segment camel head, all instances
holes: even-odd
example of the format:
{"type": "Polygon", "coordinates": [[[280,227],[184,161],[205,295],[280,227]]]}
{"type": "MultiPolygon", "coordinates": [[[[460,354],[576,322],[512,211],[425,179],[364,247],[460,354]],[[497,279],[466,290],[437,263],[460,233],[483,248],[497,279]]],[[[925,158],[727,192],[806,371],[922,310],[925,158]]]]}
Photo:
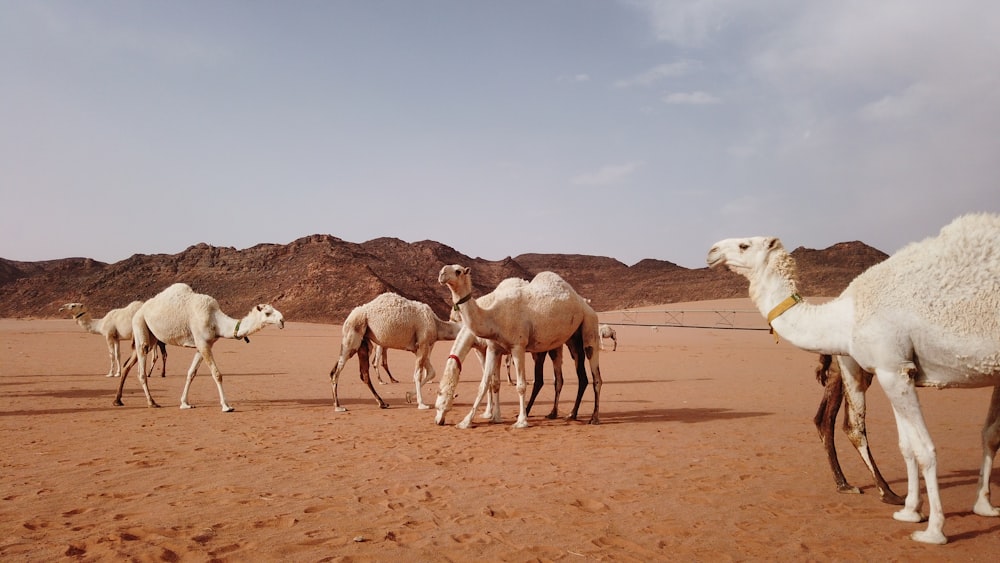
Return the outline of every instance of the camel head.
{"type": "Polygon", "coordinates": [[[774,237],[752,237],[750,238],[734,238],[722,240],[713,245],[707,256],[707,264],[711,268],[725,267],[732,271],[748,278],[768,265],[771,256],[776,253],[785,254],[784,248],[780,240],[774,237]]]}
{"type": "Polygon", "coordinates": [[[458,265],[449,265],[443,267],[440,272],[438,280],[440,284],[448,286],[456,297],[464,297],[470,294],[472,290],[471,269],[458,265]]]}
{"type": "Polygon", "coordinates": [[[67,311],[73,316],[71,317],[75,319],[80,317],[87,313],[86,307],[81,303],[73,302],[75,303],[67,303],[61,306],[59,309],[60,312],[67,311]]]}
{"type": "Polygon", "coordinates": [[[282,330],[284,326],[284,319],[281,313],[268,304],[258,304],[251,313],[251,314],[259,317],[261,326],[262,327],[269,324],[276,325],[282,330]]]}

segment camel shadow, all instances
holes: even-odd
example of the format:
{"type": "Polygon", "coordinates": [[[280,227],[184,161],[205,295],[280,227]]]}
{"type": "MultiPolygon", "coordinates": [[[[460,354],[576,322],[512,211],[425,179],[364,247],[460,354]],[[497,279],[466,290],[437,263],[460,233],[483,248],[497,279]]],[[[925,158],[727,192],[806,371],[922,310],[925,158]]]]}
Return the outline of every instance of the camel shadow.
{"type": "MultiPolygon", "coordinates": [[[[973,469],[954,470],[947,474],[938,476],[938,487],[942,490],[960,486],[976,485],[979,481],[979,470],[973,469]]],[[[905,492],[907,481],[905,474],[898,478],[886,481],[891,485],[898,485],[905,492]]],[[[991,481],[1000,472],[1000,468],[996,468],[991,473],[991,481]]],[[[921,472],[921,493],[926,495],[926,491],[923,485],[923,476],[921,472]]]]}
{"type": "Polygon", "coordinates": [[[605,411],[601,413],[601,424],[611,424],[665,422],[698,423],[722,420],[731,420],[769,416],[775,414],[770,412],[740,411],[723,408],[680,408],[676,409],[643,409],[631,411],[605,411]]]}
{"type": "Polygon", "coordinates": [[[5,397],[11,397],[34,398],[45,397],[63,399],[83,399],[103,397],[109,395],[108,390],[96,389],[66,389],[62,390],[35,391],[22,393],[5,393],[5,397]]]}

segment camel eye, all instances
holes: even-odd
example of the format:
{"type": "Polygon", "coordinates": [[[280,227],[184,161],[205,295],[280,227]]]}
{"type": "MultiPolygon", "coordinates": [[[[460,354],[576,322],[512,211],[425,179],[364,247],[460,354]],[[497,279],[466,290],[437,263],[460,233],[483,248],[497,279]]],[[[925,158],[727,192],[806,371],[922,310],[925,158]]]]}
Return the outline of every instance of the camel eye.
{"type": "Polygon", "coordinates": [[[741,243],[739,246],[740,250],[742,251],[746,251],[749,247],[750,245],[747,243],[741,243]]]}

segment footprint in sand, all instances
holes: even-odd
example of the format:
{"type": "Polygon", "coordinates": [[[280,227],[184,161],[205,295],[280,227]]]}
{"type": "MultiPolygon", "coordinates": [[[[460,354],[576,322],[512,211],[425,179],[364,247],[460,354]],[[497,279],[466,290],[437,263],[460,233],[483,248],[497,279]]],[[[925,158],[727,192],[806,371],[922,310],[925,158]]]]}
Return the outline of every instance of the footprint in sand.
{"type": "Polygon", "coordinates": [[[579,499],[570,504],[587,512],[597,513],[608,509],[608,506],[602,502],[591,499],[579,499]]]}

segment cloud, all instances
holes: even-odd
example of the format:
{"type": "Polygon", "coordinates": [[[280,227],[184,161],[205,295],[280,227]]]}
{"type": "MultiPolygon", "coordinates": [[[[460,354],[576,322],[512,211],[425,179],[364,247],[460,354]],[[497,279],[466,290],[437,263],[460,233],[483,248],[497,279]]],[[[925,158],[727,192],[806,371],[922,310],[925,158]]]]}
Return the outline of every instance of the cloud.
{"type": "Polygon", "coordinates": [[[608,165],[601,168],[595,172],[584,173],[572,178],[571,183],[577,185],[603,186],[621,183],[641,166],[642,162],[630,162],[625,164],[615,165],[608,165]]]}
{"type": "Polygon", "coordinates": [[[667,104],[688,105],[707,105],[718,104],[723,101],[718,97],[703,91],[697,91],[693,92],[678,92],[666,94],[660,99],[667,104]]]}
{"type": "Polygon", "coordinates": [[[617,88],[627,88],[635,86],[648,86],[663,79],[682,76],[689,73],[693,69],[697,68],[701,64],[697,61],[684,59],[671,63],[658,65],[642,73],[630,78],[617,81],[614,85],[617,88]]]}
{"type": "Polygon", "coordinates": [[[702,47],[714,36],[740,15],[739,9],[752,9],[757,3],[741,3],[735,0],[706,0],[688,1],[666,0],[626,0],[626,4],[631,5],[646,13],[650,24],[657,39],[682,47],[702,47]]]}

